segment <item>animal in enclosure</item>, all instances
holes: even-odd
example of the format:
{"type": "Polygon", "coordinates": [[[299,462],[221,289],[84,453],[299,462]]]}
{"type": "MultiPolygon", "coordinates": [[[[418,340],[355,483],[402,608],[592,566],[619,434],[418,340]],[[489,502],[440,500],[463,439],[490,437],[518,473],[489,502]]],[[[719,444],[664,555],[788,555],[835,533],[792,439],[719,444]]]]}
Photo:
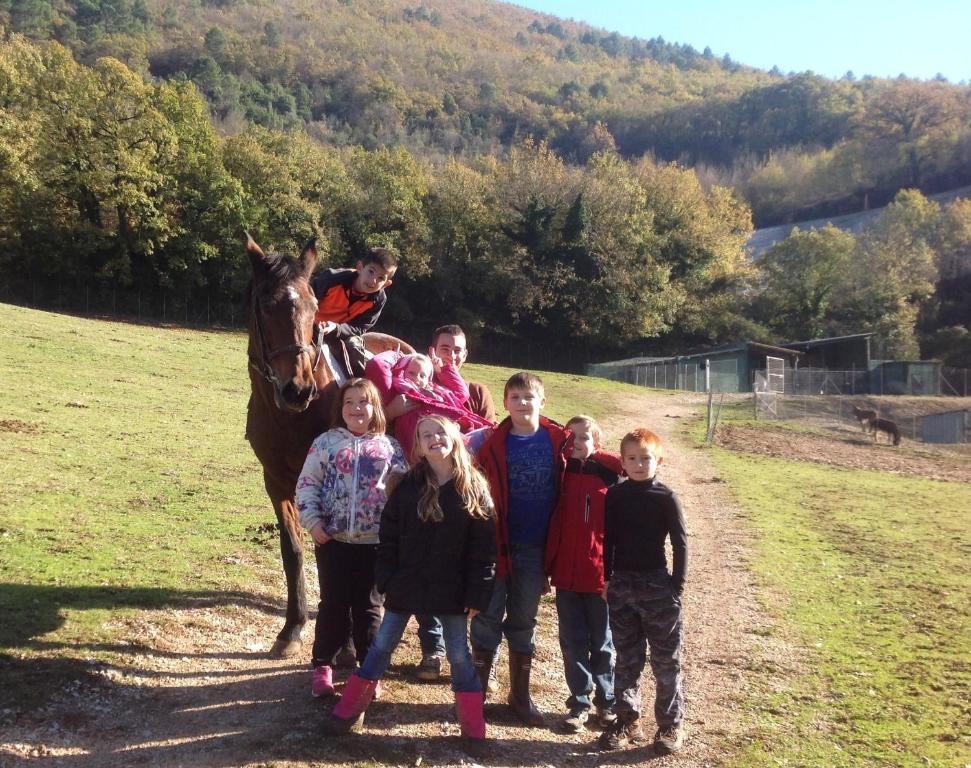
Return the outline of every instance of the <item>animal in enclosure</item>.
{"type": "Polygon", "coordinates": [[[901,438],[900,431],[896,423],[888,419],[875,417],[867,422],[869,430],[872,431],[874,442],[877,442],[878,432],[882,432],[886,434],[888,438],[895,446],[900,444],[901,438]]]}
{"type": "MultiPolygon", "coordinates": [[[[287,657],[298,653],[302,645],[300,635],[308,617],[303,572],[304,553],[298,512],[294,501],[295,485],[312,441],[335,422],[337,386],[322,353],[323,335],[313,321],[318,305],[309,281],[318,258],[314,240],[309,241],[297,259],[281,254],[265,253],[247,232],[246,249],[253,270],[248,290],[249,330],[248,350],[251,391],[247,410],[246,437],[262,466],[265,488],[276,514],[287,593],[286,620],[271,650],[272,656],[287,657]]],[[[380,333],[364,335],[367,350],[376,353],[390,348],[413,352],[413,348],[399,339],[380,333]]]]}
{"type": "Polygon", "coordinates": [[[877,418],[877,414],[875,410],[861,408],[854,405],[853,408],[853,412],[856,419],[860,422],[862,430],[865,432],[869,430],[868,423],[869,421],[877,418]]]}

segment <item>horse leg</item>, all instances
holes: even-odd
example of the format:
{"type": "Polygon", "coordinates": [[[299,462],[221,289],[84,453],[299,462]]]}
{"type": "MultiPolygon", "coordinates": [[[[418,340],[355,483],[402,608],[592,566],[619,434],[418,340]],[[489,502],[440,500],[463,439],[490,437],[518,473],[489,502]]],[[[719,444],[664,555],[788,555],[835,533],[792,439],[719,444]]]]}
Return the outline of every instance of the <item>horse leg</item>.
{"type": "Polygon", "coordinates": [[[304,555],[302,540],[302,530],[299,524],[299,515],[292,499],[274,499],[274,507],[278,521],[281,554],[287,585],[287,604],[285,624],[279,633],[270,653],[272,657],[285,658],[296,655],[302,649],[301,633],[308,617],[304,577],[303,573],[304,555]]]}

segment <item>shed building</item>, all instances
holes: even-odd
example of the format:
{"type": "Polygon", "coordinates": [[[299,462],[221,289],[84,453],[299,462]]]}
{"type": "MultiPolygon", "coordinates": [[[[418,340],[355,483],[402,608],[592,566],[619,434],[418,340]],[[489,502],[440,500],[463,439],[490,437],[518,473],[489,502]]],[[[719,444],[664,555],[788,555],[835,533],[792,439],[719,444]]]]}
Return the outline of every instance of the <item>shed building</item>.
{"type": "Polygon", "coordinates": [[[873,333],[862,333],[842,336],[786,343],[780,346],[804,353],[798,365],[805,367],[827,369],[837,371],[866,371],[871,368],[870,343],[873,333]]]}

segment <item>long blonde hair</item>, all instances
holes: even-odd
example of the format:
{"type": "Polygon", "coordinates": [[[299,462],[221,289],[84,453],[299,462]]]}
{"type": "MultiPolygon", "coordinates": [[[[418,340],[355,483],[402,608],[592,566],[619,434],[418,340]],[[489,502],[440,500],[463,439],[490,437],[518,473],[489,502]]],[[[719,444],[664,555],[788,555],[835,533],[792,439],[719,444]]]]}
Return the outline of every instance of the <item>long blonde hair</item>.
{"type": "MultiPolygon", "coordinates": [[[[473,465],[471,456],[466,448],[459,428],[454,422],[440,415],[425,415],[416,422],[414,441],[416,455],[420,452],[419,429],[424,422],[431,421],[440,426],[451,441],[452,447],[449,457],[452,465],[452,479],[465,510],[471,517],[485,519],[493,516],[494,512],[488,483],[479,470],[473,465]]],[[[418,504],[419,518],[424,522],[441,522],[444,517],[439,498],[439,486],[427,458],[420,456],[419,461],[412,470],[419,484],[423,488],[418,504]]]]}

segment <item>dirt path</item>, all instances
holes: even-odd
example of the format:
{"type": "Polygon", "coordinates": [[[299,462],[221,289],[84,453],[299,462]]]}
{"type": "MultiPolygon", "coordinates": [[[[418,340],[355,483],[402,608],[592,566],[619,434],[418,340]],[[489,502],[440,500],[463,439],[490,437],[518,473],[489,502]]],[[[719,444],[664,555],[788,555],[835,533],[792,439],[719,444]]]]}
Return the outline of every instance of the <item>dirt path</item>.
{"type": "MultiPolygon", "coordinates": [[[[114,620],[112,633],[125,639],[112,646],[54,646],[37,650],[25,664],[37,665],[38,675],[67,663],[77,674],[42,709],[26,714],[0,710],[0,765],[121,766],[351,765],[442,765],[470,763],[459,747],[457,736],[448,684],[421,685],[410,682],[410,671],[421,655],[412,632],[396,655],[383,699],[370,708],[364,736],[338,739],[323,737],[317,728],[328,707],[309,696],[309,673],[304,663],[265,659],[264,653],[281,619],[269,605],[245,597],[183,610],[138,613],[136,618],[114,620]],[[110,664],[85,660],[93,652],[107,652],[110,664]]],[[[569,736],[558,733],[567,693],[563,680],[552,601],[542,604],[535,671],[538,704],[548,714],[549,729],[521,729],[499,705],[486,706],[493,751],[486,765],[614,765],[703,766],[719,764],[731,745],[745,739],[736,701],[757,658],[782,655],[782,649],[769,647],[745,566],[745,540],[724,485],[716,477],[706,452],[684,444],[677,430],[698,408],[688,397],[646,395],[617,404],[614,417],[604,425],[611,446],[629,426],[642,423],[656,429],[667,441],[662,479],[680,492],[690,530],[691,567],[686,598],[685,683],[689,729],[686,750],[678,756],[656,759],[649,746],[604,755],[596,750],[596,730],[569,736]]],[[[280,576],[268,573],[268,584],[280,576]]],[[[308,569],[308,585],[316,580],[308,569]]]]}

